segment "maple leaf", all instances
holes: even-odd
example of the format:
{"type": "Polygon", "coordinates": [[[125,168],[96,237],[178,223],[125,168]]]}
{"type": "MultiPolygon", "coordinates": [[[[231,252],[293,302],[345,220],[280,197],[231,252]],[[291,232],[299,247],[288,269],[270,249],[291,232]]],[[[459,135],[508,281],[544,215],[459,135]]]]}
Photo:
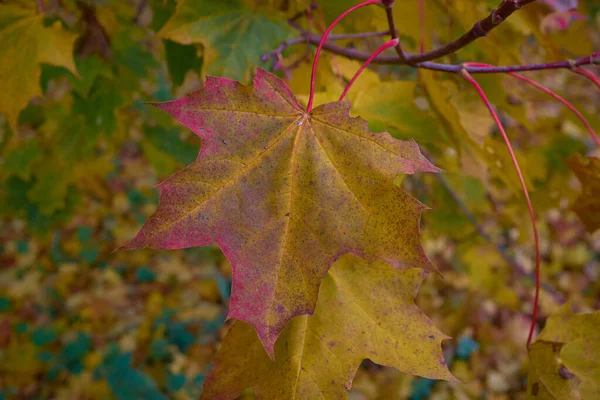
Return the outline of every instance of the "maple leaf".
{"type": "Polygon", "coordinates": [[[207,73],[220,75],[246,82],[250,80],[254,66],[260,64],[262,55],[278,46],[280,42],[290,36],[291,31],[284,17],[277,18],[278,12],[268,14],[259,12],[237,0],[222,2],[216,2],[212,0],[183,0],[178,3],[175,13],[160,30],[159,36],[184,44],[203,44],[204,60],[208,68],[207,73]]]}
{"type": "Polygon", "coordinates": [[[25,7],[15,4],[0,5],[0,53],[2,57],[0,61],[0,112],[4,113],[13,129],[16,127],[18,115],[32,97],[42,94],[39,85],[41,71],[40,62],[64,67],[77,75],[72,55],[73,45],[77,35],[63,29],[59,20],[48,27],[44,27],[43,14],[38,14],[35,8],[35,2],[30,2],[30,8],[25,7]]]}
{"type": "Polygon", "coordinates": [[[33,140],[29,140],[20,146],[15,148],[10,151],[6,152],[2,164],[2,176],[8,176],[15,175],[24,180],[29,180],[34,170],[36,163],[40,161],[43,152],[38,143],[33,140]]]}
{"type": "Polygon", "coordinates": [[[384,263],[378,262],[368,263],[354,256],[343,256],[330,270],[323,280],[314,315],[297,317],[285,328],[275,345],[275,362],[269,360],[251,326],[237,320],[225,338],[204,384],[202,399],[235,399],[246,389],[252,388],[259,399],[345,399],[360,363],[367,358],[378,364],[394,367],[403,372],[433,379],[456,380],[446,367],[441,349],[441,342],[448,337],[441,333],[413,302],[426,273],[422,268],[399,271],[384,263]]]}
{"type": "Polygon", "coordinates": [[[600,332],[598,328],[600,324],[600,311],[583,314],[574,314],[570,305],[566,304],[559,309],[555,314],[549,317],[543,330],[531,346],[529,352],[531,363],[529,374],[527,392],[530,399],[549,399],[558,400],[595,399],[600,397],[600,332]]]}
{"type": "Polygon", "coordinates": [[[159,185],[162,192],[159,208],[144,225],[136,237],[121,248],[130,249],[144,248],[173,249],[218,244],[233,266],[233,280],[229,317],[246,321],[255,327],[267,351],[272,355],[274,342],[286,323],[294,316],[312,313],[321,279],[336,259],[346,253],[387,262],[400,269],[417,267],[435,270],[422,249],[419,238],[419,219],[424,206],[392,183],[398,175],[424,171],[440,171],[421,155],[415,142],[394,140],[387,132],[369,133],[366,121],[349,116],[349,102],[337,102],[321,105],[307,114],[282,80],[260,68],[251,88],[226,78],[209,77],[204,88],[178,100],[154,104],[171,114],[203,139],[203,146],[195,162],[159,185]]]}
{"type": "MultiPolygon", "coordinates": [[[[440,136],[437,121],[433,113],[420,110],[415,104],[414,98],[410,94],[415,93],[416,81],[382,81],[376,72],[366,69],[361,73],[360,79],[356,81],[345,98],[352,104],[351,115],[359,115],[368,121],[370,129],[377,130],[389,129],[391,134],[397,138],[415,138],[422,146],[424,139],[437,144],[444,138],[440,136]]],[[[325,91],[315,93],[315,105],[337,100],[345,85],[345,81],[338,79],[334,76],[328,77],[325,91]]],[[[340,74],[349,81],[362,64],[342,58],[336,61],[336,67],[340,74]]],[[[298,96],[303,101],[308,100],[308,96],[298,96]]]]}
{"type": "Polygon", "coordinates": [[[593,232],[600,228],[600,158],[593,157],[589,157],[587,163],[581,155],[575,155],[566,160],[567,165],[572,169],[582,185],[582,193],[572,206],[573,211],[577,214],[588,232],[593,232]]]}

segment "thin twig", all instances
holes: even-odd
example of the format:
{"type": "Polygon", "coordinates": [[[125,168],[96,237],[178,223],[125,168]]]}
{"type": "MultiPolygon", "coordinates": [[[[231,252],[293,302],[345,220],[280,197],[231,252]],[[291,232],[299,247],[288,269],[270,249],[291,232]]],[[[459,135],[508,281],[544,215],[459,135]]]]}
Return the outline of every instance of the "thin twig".
{"type": "MultiPolygon", "coordinates": [[[[597,64],[600,60],[600,52],[596,52],[588,56],[574,60],[570,60],[555,62],[523,65],[503,66],[492,67],[488,68],[484,67],[463,67],[470,73],[500,73],[521,72],[558,69],[570,69],[574,66],[578,67],[580,66],[597,64]]],[[[424,62],[416,65],[416,67],[446,72],[460,73],[462,65],[452,65],[429,62],[424,62]]]]}
{"type": "Polygon", "coordinates": [[[495,9],[485,18],[475,23],[473,27],[466,33],[456,40],[450,43],[428,52],[416,55],[407,56],[407,62],[411,64],[424,61],[428,61],[443,57],[456,52],[469,44],[479,38],[487,35],[495,28],[503,22],[517,10],[528,4],[535,2],[537,0],[503,0],[501,4],[495,9]]]}
{"type": "MultiPolygon", "coordinates": [[[[381,63],[404,64],[413,64],[437,59],[456,52],[479,38],[487,35],[509,17],[517,10],[528,4],[535,2],[537,0],[502,0],[501,4],[495,9],[485,18],[475,23],[473,27],[459,38],[452,42],[428,52],[421,52],[421,54],[409,54],[402,51],[398,52],[398,57],[394,57],[394,62],[383,62],[381,63]]],[[[387,0],[383,2],[386,9],[386,13],[391,31],[395,31],[395,24],[392,11],[393,0],[387,0]]],[[[420,18],[422,18],[422,7],[420,7],[420,18]]],[[[369,57],[360,59],[365,61],[369,57]]],[[[397,38],[393,35],[392,38],[397,38]]],[[[386,58],[382,57],[382,60],[386,58]]]]}
{"type": "MultiPolygon", "coordinates": [[[[398,39],[398,33],[395,24],[393,14],[393,8],[394,0],[384,2],[389,29],[388,33],[391,37],[392,40],[398,39]]],[[[395,50],[398,55],[399,59],[406,63],[406,57],[402,49],[399,39],[396,47],[395,45],[395,50]]]]}
{"type": "Polygon", "coordinates": [[[306,38],[300,37],[301,38],[296,38],[284,41],[274,50],[268,53],[266,53],[261,56],[261,61],[266,62],[270,58],[276,58],[280,57],[287,47],[297,44],[301,43],[305,43],[307,42],[306,38]]]}
{"type": "Polygon", "coordinates": [[[382,37],[387,35],[391,32],[387,31],[372,32],[343,34],[333,35],[329,35],[328,40],[334,40],[357,39],[363,39],[373,37],[382,37]]]}
{"type": "MultiPolygon", "coordinates": [[[[282,54],[284,50],[293,45],[302,43],[306,43],[310,44],[310,41],[305,37],[298,37],[300,38],[295,38],[284,41],[273,51],[262,55],[261,60],[264,62],[270,58],[278,56],[282,54]]],[[[347,34],[329,35],[328,40],[336,41],[337,40],[362,39],[385,36],[389,34],[389,31],[382,31],[378,32],[353,33],[347,34]]]]}
{"type": "Polygon", "coordinates": [[[295,60],[287,66],[284,68],[287,70],[293,70],[298,67],[301,63],[309,59],[311,54],[310,49],[310,45],[307,45],[305,51],[302,56],[300,56],[295,60]]]}
{"type": "Polygon", "coordinates": [[[293,22],[299,19],[304,16],[306,16],[310,13],[317,8],[317,4],[314,2],[312,2],[307,9],[298,12],[293,16],[289,19],[289,22],[293,22]]]}
{"type": "MultiPolygon", "coordinates": [[[[520,72],[557,69],[571,69],[575,67],[600,63],[600,52],[596,52],[588,56],[574,60],[524,65],[500,66],[488,68],[484,67],[466,67],[462,65],[452,64],[445,64],[433,62],[423,62],[409,65],[414,67],[453,73],[459,73],[464,69],[471,74],[488,73],[497,73],[520,72]]],[[[330,41],[324,43],[322,48],[334,54],[339,55],[352,60],[366,61],[372,54],[351,48],[341,47],[330,41]]],[[[318,45],[323,37],[307,31],[303,29],[293,21],[290,25],[300,31],[305,41],[313,45],[318,45]]],[[[395,64],[402,65],[407,64],[395,56],[385,55],[381,55],[372,60],[372,64],[395,64]]],[[[335,37],[333,34],[330,38],[335,37]]],[[[405,53],[407,57],[410,55],[405,53]]]]}

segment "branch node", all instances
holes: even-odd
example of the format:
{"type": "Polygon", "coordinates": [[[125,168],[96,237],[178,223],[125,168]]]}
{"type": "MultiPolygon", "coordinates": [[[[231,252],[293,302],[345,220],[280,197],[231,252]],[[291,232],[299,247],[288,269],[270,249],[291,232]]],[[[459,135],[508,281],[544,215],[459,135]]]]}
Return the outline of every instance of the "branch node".
{"type": "Polygon", "coordinates": [[[507,0],[507,1],[512,3],[515,10],[522,8],[522,6],[519,0],[507,0]]]}
{"type": "Polygon", "coordinates": [[[491,19],[491,20],[494,25],[498,25],[504,21],[504,18],[496,12],[499,10],[495,10],[492,12],[491,19]]]}
{"type": "Polygon", "coordinates": [[[481,24],[481,21],[480,21],[476,23],[475,23],[472,29],[472,30],[476,37],[482,37],[487,36],[487,32],[483,27],[481,24]]]}
{"type": "Polygon", "coordinates": [[[565,61],[568,63],[568,69],[572,71],[576,68],[577,68],[577,63],[576,61],[572,59],[569,59],[565,61]]]}

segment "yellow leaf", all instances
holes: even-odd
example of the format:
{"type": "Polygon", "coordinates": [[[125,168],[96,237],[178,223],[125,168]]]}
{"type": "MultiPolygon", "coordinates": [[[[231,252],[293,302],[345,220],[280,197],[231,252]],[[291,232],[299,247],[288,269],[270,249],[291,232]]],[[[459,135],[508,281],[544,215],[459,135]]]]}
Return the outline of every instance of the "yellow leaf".
{"type": "Polygon", "coordinates": [[[557,313],[548,318],[546,325],[531,347],[529,353],[531,366],[530,367],[527,392],[530,399],[576,400],[580,399],[584,400],[600,398],[600,329],[600,311],[583,314],[575,314],[568,303],[559,309],[557,313]]]}
{"type": "Polygon", "coordinates": [[[39,82],[41,72],[40,63],[46,63],[64,67],[77,75],[72,53],[73,47],[77,34],[64,30],[58,21],[49,27],[45,27],[43,21],[43,14],[37,14],[35,7],[35,2],[31,1],[32,8],[24,8],[14,4],[0,5],[0,71],[0,112],[5,114],[12,128],[16,128],[18,116],[21,110],[25,108],[29,100],[33,97],[41,94],[39,82]]]}
{"type": "Polygon", "coordinates": [[[368,263],[354,256],[344,256],[331,269],[323,281],[314,314],[295,318],[284,330],[275,345],[275,361],[271,361],[251,326],[238,321],[231,328],[213,362],[214,367],[207,377],[202,399],[234,399],[250,387],[260,399],[343,399],[347,397],[355,374],[361,362],[367,358],[378,364],[394,367],[405,373],[423,376],[433,379],[456,381],[444,363],[440,344],[446,338],[417,307],[413,300],[426,273],[420,269],[399,271],[384,263],[368,263]]]}
{"type": "Polygon", "coordinates": [[[567,164],[575,173],[582,185],[582,192],[572,207],[575,212],[579,217],[588,231],[593,232],[600,228],[600,158],[590,157],[586,160],[581,156],[577,155],[567,159],[567,164]]]}

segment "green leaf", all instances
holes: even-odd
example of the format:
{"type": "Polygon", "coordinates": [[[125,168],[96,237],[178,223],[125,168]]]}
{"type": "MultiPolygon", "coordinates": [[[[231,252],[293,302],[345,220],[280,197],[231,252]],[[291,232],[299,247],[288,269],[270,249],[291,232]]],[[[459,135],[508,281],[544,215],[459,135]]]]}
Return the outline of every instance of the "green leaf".
{"type": "Polygon", "coordinates": [[[202,44],[204,48],[204,61],[207,67],[207,74],[227,77],[244,82],[250,81],[256,66],[261,65],[261,56],[275,48],[292,33],[283,15],[273,13],[268,15],[247,8],[239,1],[232,0],[219,2],[211,0],[183,0],[178,3],[176,11],[172,18],[165,24],[159,33],[161,37],[185,44],[202,44]]]}
{"type": "Polygon", "coordinates": [[[27,198],[32,202],[38,205],[40,212],[44,215],[49,215],[58,210],[63,209],[66,205],[66,198],[70,181],[68,178],[69,170],[61,169],[55,169],[50,167],[44,169],[37,173],[35,183],[27,193],[27,198]]]}
{"type": "Polygon", "coordinates": [[[179,86],[183,83],[186,73],[191,70],[199,72],[202,66],[202,58],[197,56],[197,49],[195,45],[184,45],[168,40],[164,40],[165,54],[170,78],[175,86],[179,86]]]}
{"type": "Polygon", "coordinates": [[[2,175],[6,177],[14,175],[24,180],[29,180],[35,168],[35,163],[42,159],[43,151],[35,140],[29,140],[23,145],[7,152],[1,164],[0,162],[2,175]]]}
{"type": "Polygon", "coordinates": [[[123,99],[114,83],[106,78],[99,78],[92,87],[87,99],[75,94],[74,101],[72,110],[74,114],[83,114],[86,119],[86,129],[82,132],[78,132],[78,134],[91,134],[95,137],[98,133],[111,134],[116,130],[116,116],[115,112],[123,103],[123,99]]]}

